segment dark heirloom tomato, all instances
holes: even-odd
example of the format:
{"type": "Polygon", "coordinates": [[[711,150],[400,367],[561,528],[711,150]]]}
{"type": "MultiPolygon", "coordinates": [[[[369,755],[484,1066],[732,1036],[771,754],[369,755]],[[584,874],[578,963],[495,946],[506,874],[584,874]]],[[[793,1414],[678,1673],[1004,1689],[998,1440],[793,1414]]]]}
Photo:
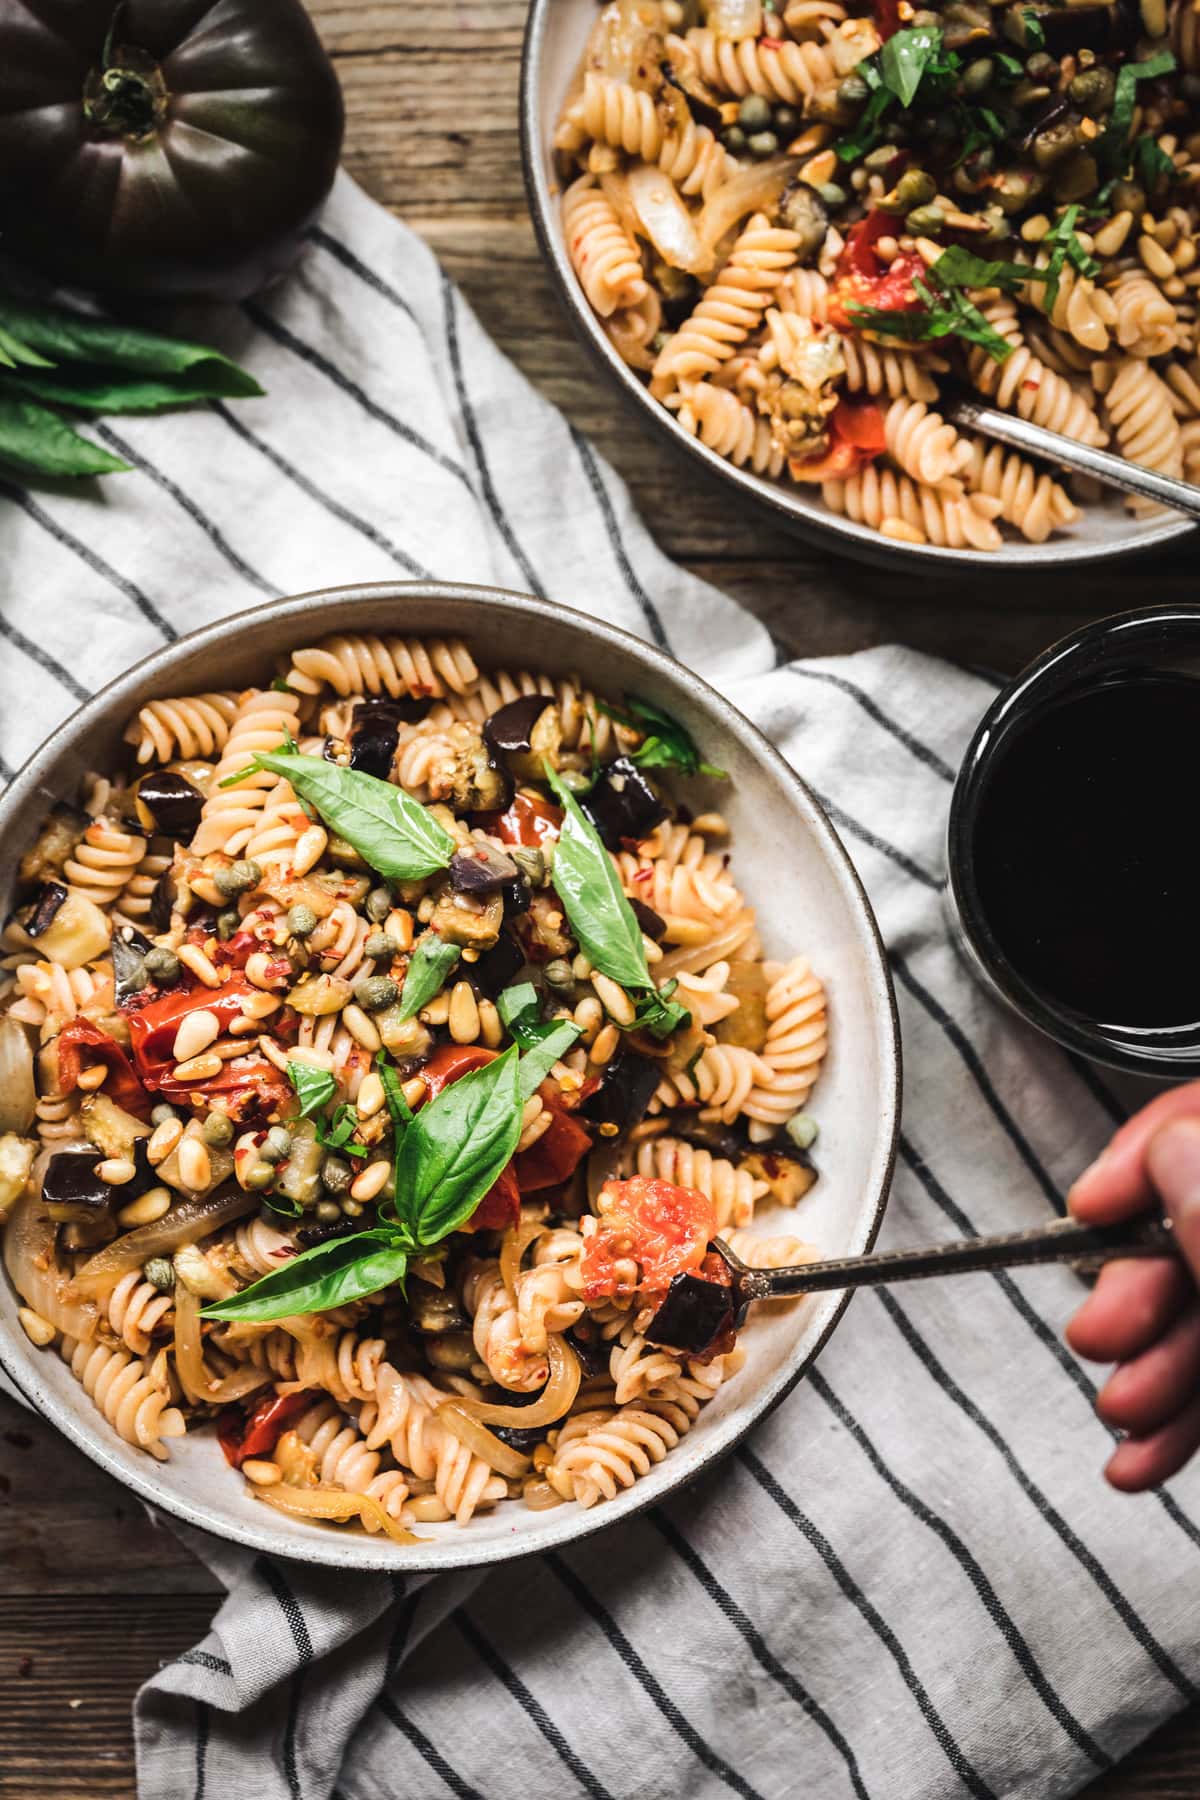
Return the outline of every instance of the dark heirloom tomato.
{"type": "Polygon", "coordinates": [[[9,0],[0,0],[0,210],[6,247],[83,286],[141,295],[200,295],[240,300],[284,272],[333,181],[340,151],[344,113],[337,79],[300,0],[9,0]]]}

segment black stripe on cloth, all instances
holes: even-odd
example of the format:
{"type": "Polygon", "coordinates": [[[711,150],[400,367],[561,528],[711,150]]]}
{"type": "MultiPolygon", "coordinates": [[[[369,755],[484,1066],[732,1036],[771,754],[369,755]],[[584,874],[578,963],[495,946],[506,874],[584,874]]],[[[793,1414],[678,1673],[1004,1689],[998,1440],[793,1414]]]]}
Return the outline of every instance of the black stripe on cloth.
{"type": "Polygon", "coordinates": [[[226,1658],[217,1656],[200,1648],[194,1648],[183,1653],[175,1660],[178,1664],[201,1667],[209,1671],[228,1677],[232,1677],[232,1666],[226,1658]]]}
{"type": "Polygon", "coordinates": [[[1045,1196],[1060,1215],[1065,1211],[1063,1197],[1057,1185],[1002,1101],[981,1059],[961,1027],[929,990],[918,980],[899,953],[890,951],[889,964],[905,989],[927,1012],[958,1052],[990,1110],[1045,1196]]]}
{"type": "Polygon", "coordinates": [[[836,827],[850,833],[894,863],[912,878],[933,891],[940,891],[943,884],[941,878],[928,872],[895,846],[880,837],[845,812],[813,786],[811,780],[805,775],[806,784],[836,827]]]}
{"type": "Polygon", "coordinates": [[[196,1775],[194,1791],[194,1800],[205,1800],[207,1754],[210,1731],[210,1714],[208,1706],[197,1700],[194,1704],[195,1710],[195,1767],[196,1775]]]}
{"type": "Polygon", "coordinates": [[[142,616],[170,642],[177,640],[178,633],[136,584],[113,569],[99,554],[56,521],[25,492],[0,481],[0,492],[9,496],[40,526],[61,545],[69,550],[88,567],[127,598],[142,616]]]}
{"type": "Polygon", "coordinates": [[[618,567],[628,589],[640,609],[656,645],[670,654],[671,648],[660,613],[636,574],[627,552],[612,503],[591,447],[586,438],[572,426],[570,434],[603,521],[618,567]]]}
{"type": "Polygon", "coordinates": [[[383,1714],[405,1737],[412,1746],[448,1788],[462,1800],[485,1800],[478,1790],[465,1781],[448,1763],[437,1748],[403,1712],[393,1699],[386,1694],[380,1698],[379,1707],[383,1714]]]}
{"type": "Polygon", "coordinates": [[[306,1667],[313,1661],[314,1653],[311,1637],[303,1612],[285,1577],[274,1562],[266,1556],[256,1558],[255,1568],[272,1592],[284,1615],[289,1627],[301,1666],[306,1667]]]}
{"type": "Polygon", "coordinates": [[[998,1429],[973,1401],[960,1389],[892,1295],[881,1288],[872,1290],[917,1360],[947,1396],[991,1443],[1031,1504],[1085,1570],[1127,1629],[1175,1689],[1191,1703],[1200,1695],[1200,1691],[1155,1638],[1143,1620],[1100,1563],[1034,1481],[1028,1475],[998,1429]]]}
{"type": "Polygon", "coordinates": [[[788,664],[788,673],[798,678],[826,683],[847,694],[877,724],[902,744],[916,758],[947,783],[953,783],[956,773],[936,752],[883,711],[871,695],[844,677],[834,673],[796,664],[788,664]]]}
{"type": "Polygon", "coordinates": [[[557,1553],[547,1552],[542,1559],[555,1573],[576,1602],[595,1622],[614,1651],[664,1717],[700,1762],[744,1800],[762,1800],[756,1790],[713,1750],[666,1693],[612,1617],[557,1553]]]}
{"type": "Polygon", "coordinates": [[[870,1800],[854,1752],[834,1722],[820,1705],[781,1662],[734,1598],[718,1581],[697,1551],[659,1507],[644,1515],[689,1569],[725,1618],[740,1634],[763,1669],[802,1710],[812,1718],[844,1760],[854,1794],[861,1800],[870,1800]]]}
{"type": "Polygon", "coordinates": [[[7,783],[12,781],[15,778],[16,770],[10,766],[7,762],[0,758],[0,779],[7,783]]]}
{"type": "Polygon", "coordinates": [[[613,1800],[607,1790],[578,1757],[562,1732],[530,1691],[494,1648],[461,1606],[451,1615],[467,1642],[479,1658],[502,1684],[593,1800],[613,1800]]]}
{"type": "Polygon", "coordinates": [[[740,1445],[734,1455],[821,1557],[839,1587],[890,1653],[904,1681],[935,1738],[959,1778],[979,1800],[999,1800],[970,1762],[934,1705],[901,1643],[868,1597],[848,1573],[826,1538],[787,1494],[769,1470],[746,1444],[740,1445]]]}
{"type": "Polygon", "coordinates": [[[418,316],[408,301],[354,254],[348,247],[322,226],[312,226],[306,235],[309,240],[324,249],[348,270],[405,314],[414,324],[421,325],[418,316]]]}
{"type": "Polygon", "coordinates": [[[431,579],[431,573],[388,539],[371,524],[355,514],[318,488],[299,470],[270,445],[255,435],[219,401],[213,400],[209,405],[238,436],[261,454],[281,473],[316,504],[358,533],[390,557],[407,573],[418,579],[431,579]]]}
{"type": "Polygon", "coordinates": [[[445,323],[445,335],[458,404],[480,478],[484,499],[494,524],[532,592],[543,600],[548,596],[513,531],[493,484],[478,424],[466,390],[458,335],[455,289],[443,270],[441,278],[445,323]]]}
{"type": "Polygon", "coordinates": [[[295,1674],[289,1684],[288,1706],[281,1749],[282,1768],[291,1800],[303,1800],[303,1792],[299,1776],[297,1757],[297,1741],[302,1691],[306,1672],[301,1668],[295,1674]]]}
{"type": "Polygon", "coordinates": [[[987,1614],[1002,1635],[1018,1665],[1051,1716],[1100,1770],[1110,1767],[1113,1759],[1104,1751],[1066,1705],[1043,1672],[1029,1644],[1000,1599],[974,1555],[948,1522],[932,1509],[889,1468],[857,1420],[848,1411],[816,1368],[808,1374],[810,1384],[862,1451],[873,1468],[905,1508],[941,1540],[969,1580],[987,1614]]]}
{"type": "Polygon", "coordinates": [[[390,1681],[401,1665],[419,1601],[420,1589],[407,1593],[403,1577],[394,1577],[393,1589],[397,1599],[397,1615],[385,1659],[385,1680],[390,1681]]]}
{"type": "Polygon", "coordinates": [[[55,659],[40,645],[24,636],[19,630],[0,615],[0,635],[57,681],[69,693],[82,703],[91,697],[90,691],[81,685],[66,668],[55,659]]]}
{"type": "Polygon", "coordinates": [[[256,327],[324,376],[341,391],[354,400],[372,417],[404,442],[421,453],[473,493],[469,475],[463,466],[447,455],[415,429],[378,404],[364,389],[255,302],[244,302],[244,310],[256,327]]]}
{"type": "Polygon", "coordinates": [[[1066,1058],[1080,1080],[1112,1122],[1118,1126],[1126,1122],[1131,1113],[1109,1090],[1096,1071],[1084,1057],[1073,1052],[1065,1051],[1066,1058]]]}
{"type": "Polygon", "coordinates": [[[100,423],[93,426],[95,433],[169,495],[204,533],[234,570],[258,590],[269,595],[277,595],[277,588],[254,570],[228,542],[218,527],[181,488],[108,425],[100,423]]]}

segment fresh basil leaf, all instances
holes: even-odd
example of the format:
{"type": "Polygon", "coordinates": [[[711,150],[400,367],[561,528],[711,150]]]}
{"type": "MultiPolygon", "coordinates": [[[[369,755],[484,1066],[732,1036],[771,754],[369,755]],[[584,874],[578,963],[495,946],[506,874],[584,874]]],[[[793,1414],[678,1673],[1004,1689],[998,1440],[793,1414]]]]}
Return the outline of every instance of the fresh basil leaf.
{"type": "Polygon", "coordinates": [[[884,44],[880,57],[880,68],[884,84],[899,100],[904,109],[911,107],[927,67],[938,57],[942,47],[942,32],[940,28],[923,26],[896,31],[884,44]]]}
{"type": "Polygon", "coordinates": [[[1041,50],[1045,48],[1045,33],[1038,13],[1031,7],[1027,7],[1022,10],[1021,16],[1025,29],[1025,43],[1027,48],[1034,50],[1041,50]]]}
{"type": "Polygon", "coordinates": [[[565,814],[553,861],[552,882],[566,910],[572,930],[593,967],[628,989],[653,987],[646,961],[641,928],[624,893],[615,866],[598,833],[584,815],[574,795],[546,763],[544,774],[565,814]]]}
{"type": "Polygon", "coordinates": [[[537,990],[530,981],[506,987],[499,995],[496,1004],[503,1025],[511,1032],[518,1021],[527,1022],[530,1017],[535,1021],[539,1016],[539,1006],[537,990]]]}
{"type": "Polygon", "coordinates": [[[1174,159],[1164,151],[1151,133],[1143,133],[1134,141],[1132,163],[1139,180],[1148,193],[1158,188],[1163,181],[1173,180],[1176,172],[1174,159]]]}
{"type": "Polygon", "coordinates": [[[371,1295],[404,1279],[410,1251],[388,1231],[375,1229],[319,1244],[293,1258],[239,1294],[203,1308],[202,1318],[248,1322],[266,1322],[295,1314],[321,1312],[371,1295]]]}
{"type": "Polygon", "coordinates": [[[368,1153],[367,1147],[349,1142],[358,1124],[358,1116],[354,1106],[344,1102],[336,1110],[326,1132],[318,1126],[317,1141],[325,1148],[358,1158],[365,1158],[368,1153]]]}
{"type": "Polygon", "coordinates": [[[670,998],[679,983],[672,981],[659,990],[655,990],[638,996],[635,1027],[647,1030],[654,1036],[661,1039],[668,1036],[691,1019],[690,1012],[670,998]]]}
{"type": "Polygon", "coordinates": [[[1024,78],[1024,66],[1016,57],[1002,51],[992,53],[992,59],[996,65],[1009,80],[1014,82],[1024,78]]]}
{"type": "Polygon", "coordinates": [[[702,760],[697,747],[685,727],[671,715],[653,703],[628,694],[625,698],[628,713],[624,715],[600,701],[601,710],[619,722],[644,732],[644,742],[631,754],[631,760],[640,766],[677,768],[685,775],[702,774],[721,779],[727,778],[725,772],[702,760]]]}
{"type": "Polygon", "coordinates": [[[18,337],[0,327],[0,365],[9,368],[50,368],[54,366],[50,360],[42,356],[18,337]]]}
{"type": "Polygon", "coordinates": [[[519,1090],[522,1103],[526,1102],[536,1093],[542,1082],[561,1058],[569,1051],[580,1036],[580,1027],[569,1019],[541,1023],[534,1028],[537,1035],[519,1061],[519,1090]]]}
{"type": "Polygon", "coordinates": [[[1028,266],[1004,261],[993,261],[982,259],[958,244],[946,249],[932,266],[931,272],[943,289],[1000,287],[1011,293],[1022,283],[1039,273],[1028,266]]]}
{"type": "Polygon", "coordinates": [[[998,362],[1003,362],[1012,354],[1013,346],[990,326],[978,308],[955,288],[944,294],[932,292],[919,278],[914,278],[913,287],[925,305],[925,312],[898,312],[856,305],[847,308],[857,328],[873,330],[877,335],[898,337],[911,341],[930,341],[949,335],[958,336],[985,349],[998,362]]]}
{"type": "Polygon", "coordinates": [[[1063,268],[1068,260],[1081,275],[1094,278],[1100,271],[1100,266],[1084,249],[1075,231],[1075,224],[1082,208],[1076,204],[1067,207],[1061,217],[1041,241],[1041,248],[1048,251],[1047,263],[1040,274],[1046,283],[1043,304],[1047,315],[1052,313],[1057,301],[1063,268]]]}
{"type": "Polygon", "coordinates": [[[408,966],[401,994],[399,1019],[403,1021],[410,1019],[441,990],[448,975],[460,959],[462,948],[444,941],[435,931],[428,931],[418,940],[408,966]]]}
{"type": "Polygon", "coordinates": [[[129,470],[130,465],[78,434],[54,412],[26,400],[11,399],[0,393],[0,463],[21,473],[58,477],[85,477],[129,470]]]}
{"type": "Polygon", "coordinates": [[[337,1081],[331,1072],[294,1060],[288,1060],[287,1075],[300,1101],[300,1117],[310,1117],[323,1110],[334,1097],[337,1091],[337,1081]]]}
{"type": "Polygon", "coordinates": [[[447,868],[458,845],[424,806],[397,786],[368,774],[290,750],[258,753],[246,768],[222,780],[221,787],[234,786],[257,768],[286,776],[299,798],[313,806],[324,822],[357,850],[374,870],[391,880],[417,880],[447,868]]]}
{"type": "MultiPolygon", "coordinates": [[[[847,162],[858,161],[877,145],[880,134],[879,130],[884,116],[894,104],[894,95],[880,83],[876,74],[873,90],[851,133],[837,142],[836,153],[840,160],[847,162]]],[[[858,73],[866,80],[870,63],[859,64],[858,73]]]]}
{"type": "Polygon", "coordinates": [[[269,1210],[288,1218],[297,1219],[303,1217],[303,1209],[298,1201],[268,1189],[262,1196],[263,1203],[269,1210]]]}
{"type": "Polygon", "coordinates": [[[393,1126],[398,1136],[415,1116],[406,1099],[396,1070],[387,1060],[385,1053],[381,1049],[376,1058],[376,1067],[380,1076],[393,1126]]]}
{"type": "Polygon", "coordinates": [[[24,371],[8,378],[6,384],[41,400],[90,412],[114,414],[146,414],[205,401],[224,393],[224,386],[214,386],[202,370],[195,376],[186,373],[173,378],[114,373],[110,371],[76,367],[69,372],[57,368],[45,375],[24,371]]]}
{"type": "Polygon", "coordinates": [[[520,1136],[523,1107],[519,1093],[517,1051],[514,1045],[501,1056],[452,1083],[416,1113],[401,1142],[396,1159],[395,1210],[401,1225],[421,1249],[435,1244],[463,1225],[510,1161],[520,1136]]]}
{"type": "Polygon", "coordinates": [[[1171,52],[1163,52],[1141,62],[1124,64],[1117,73],[1113,104],[1105,130],[1096,146],[1101,164],[1112,170],[1118,170],[1125,166],[1136,98],[1136,90],[1138,82],[1172,72],[1177,64],[1171,52]]]}
{"type": "Polygon", "coordinates": [[[255,378],[213,347],[187,342],[104,319],[50,307],[27,307],[0,297],[0,328],[19,339],[25,346],[57,363],[87,364],[106,369],[122,369],[150,375],[188,375],[194,385],[202,383],[204,394],[231,398],[257,395],[263,392],[255,378]]]}

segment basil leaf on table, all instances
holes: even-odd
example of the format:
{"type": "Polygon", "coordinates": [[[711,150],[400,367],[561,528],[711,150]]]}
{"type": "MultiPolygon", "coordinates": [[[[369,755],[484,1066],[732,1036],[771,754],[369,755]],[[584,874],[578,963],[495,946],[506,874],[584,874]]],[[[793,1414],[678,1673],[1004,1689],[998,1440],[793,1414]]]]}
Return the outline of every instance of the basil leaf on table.
{"type": "Polygon", "coordinates": [[[24,306],[0,296],[0,329],[57,365],[62,363],[89,364],[98,368],[127,370],[150,375],[189,375],[193,383],[203,383],[206,395],[234,398],[260,395],[263,391],[252,375],[214,348],[59,308],[24,306]]]}
{"type": "MultiPolygon", "coordinates": [[[[195,377],[186,373],[174,378],[86,369],[40,373],[25,369],[8,377],[4,385],[45,402],[92,412],[110,414],[146,414],[208,400],[223,395],[225,385],[215,385],[201,369],[195,377]]],[[[248,397],[240,392],[233,397],[248,397]]]]}
{"type": "Polygon", "coordinates": [[[260,1279],[242,1293],[203,1308],[202,1318],[262,1323],[296,1314],[324,1311],[371,1295],[405,1278],[409,1251],[384,1229],[374,1229],[316,1245],[260,1279]]]}
{"type": "Polygon", "coordinates": [[[540,1014],[537,993],[532,983],[526,982],[504,990],[498,997],[497,1006],[503,1024],[524,1052],[519,1064],[519,1087],[522,1103],[530,1099],[555,1064],[572,1046],[580,1035],[580,1028],[571,1020],[542,1021],[540,1014]]]}
{"type": "Polygon", "coordinates": [[[430,1247],[463,1225],[510,1161],[520,1136],[522,1112],[518,1083],[517,1051],[514,1045],[500,1057],[454,1082],[416,1113],[401,1142],[396,1156],[395,1211],[400,1225],[420,1248],[430,1247]]]}
{"type": "Polygon", "coordinates": [[[289,1060],[287,1067],[288,1078],[300,1101],[299,1117],[310,1117],[323,1110],[338,1091],[336,1079],[330,1072],[296,1060],[289,1060]]]}
{"type": "Polygon", "coordinates": [[[286,776],[300,800],[313,806],[323,821],[360,853],[369,866],[388,879],[417,880],[447,868],[458,844],[427,809],[397,786],[368,774],[291,750],[257,753],[246,768],[222,780],[221,787],[232,787],[258,768],[286,776]]]}
{"type": "Polygon", "coordinates": [[[441,990],[448,975],[460,959],[461,948],[445,941],[435,931],[429,931],[418,940],[407,969],[401,994],[399,1019],[404,1022],[411,1018],[441,990]]]}
{"type": "MultiPolygon", "coordinates": [[[[601,838],[581,810],[575,797],[548,764],[544,765],[545,776],[565,814],[553,861],[552,881],[567,914],[573,932],[593,967],[635,995],[639,992],[659,993],[647,965],[641,928],[624,893],[617,870],[601,838]]],[[[666,1002],[661,1009],[652,1009],[654,1022],[649,1025],[655,1036],[664,1037],[690,1017],[685,1009],[666,1002]]]]}
{"type": "Polygon", "coordinates": [[[16,336],[0,327],[0,366],[11,369],[22,368],[52,368],[53,364],[16,336]]]}
{"type": "Polygon", "coordinates": [[[83,477],[129,470],[130,464],[78,434],[55,413],[28,400],[12,399],[0,392],[0,463],[20,472],[57,477],[83,477]]]}

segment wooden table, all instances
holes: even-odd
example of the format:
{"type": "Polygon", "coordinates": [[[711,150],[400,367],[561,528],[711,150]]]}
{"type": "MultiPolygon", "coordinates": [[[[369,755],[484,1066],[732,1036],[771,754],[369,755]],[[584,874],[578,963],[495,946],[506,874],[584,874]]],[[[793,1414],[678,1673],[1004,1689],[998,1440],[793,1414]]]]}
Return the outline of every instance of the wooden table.
{"type": "MultiPolygon", "coordinates": [[[[526,0],[309,0],[346,89],[346,163],[368,190],[422,231],[467,294],[489,331],[540,389],[597,442],[626,479],[665,550],[758,612],[778,639],[799,653],[838,652],[896,639],[967,662],[1011,669],[1080,620],[1151,597],[1159,601],[1193,597],[1184,556],[1007,585],[983,574],[938,585],[923,576],[880,574],[809,548],[739,508],[715,486],[697,493],[695,470],[633,421],[572,338],[538,258],[523,199],[517,135],[517,85],[526,0]]],[[[0,1800],[134,1795],[129,1709],[136,1686],[156,1667],[202,1636],[215,1606],[216,1586],[166,1532],[150,1529],[138,1503],[40,1423],[0,1399],[0,1800]]],[[[1185,1717],[1089,1792],[1089,1800],[1191,1800],[1200,1790],[1200,1723],[1185,1717]]]]}

